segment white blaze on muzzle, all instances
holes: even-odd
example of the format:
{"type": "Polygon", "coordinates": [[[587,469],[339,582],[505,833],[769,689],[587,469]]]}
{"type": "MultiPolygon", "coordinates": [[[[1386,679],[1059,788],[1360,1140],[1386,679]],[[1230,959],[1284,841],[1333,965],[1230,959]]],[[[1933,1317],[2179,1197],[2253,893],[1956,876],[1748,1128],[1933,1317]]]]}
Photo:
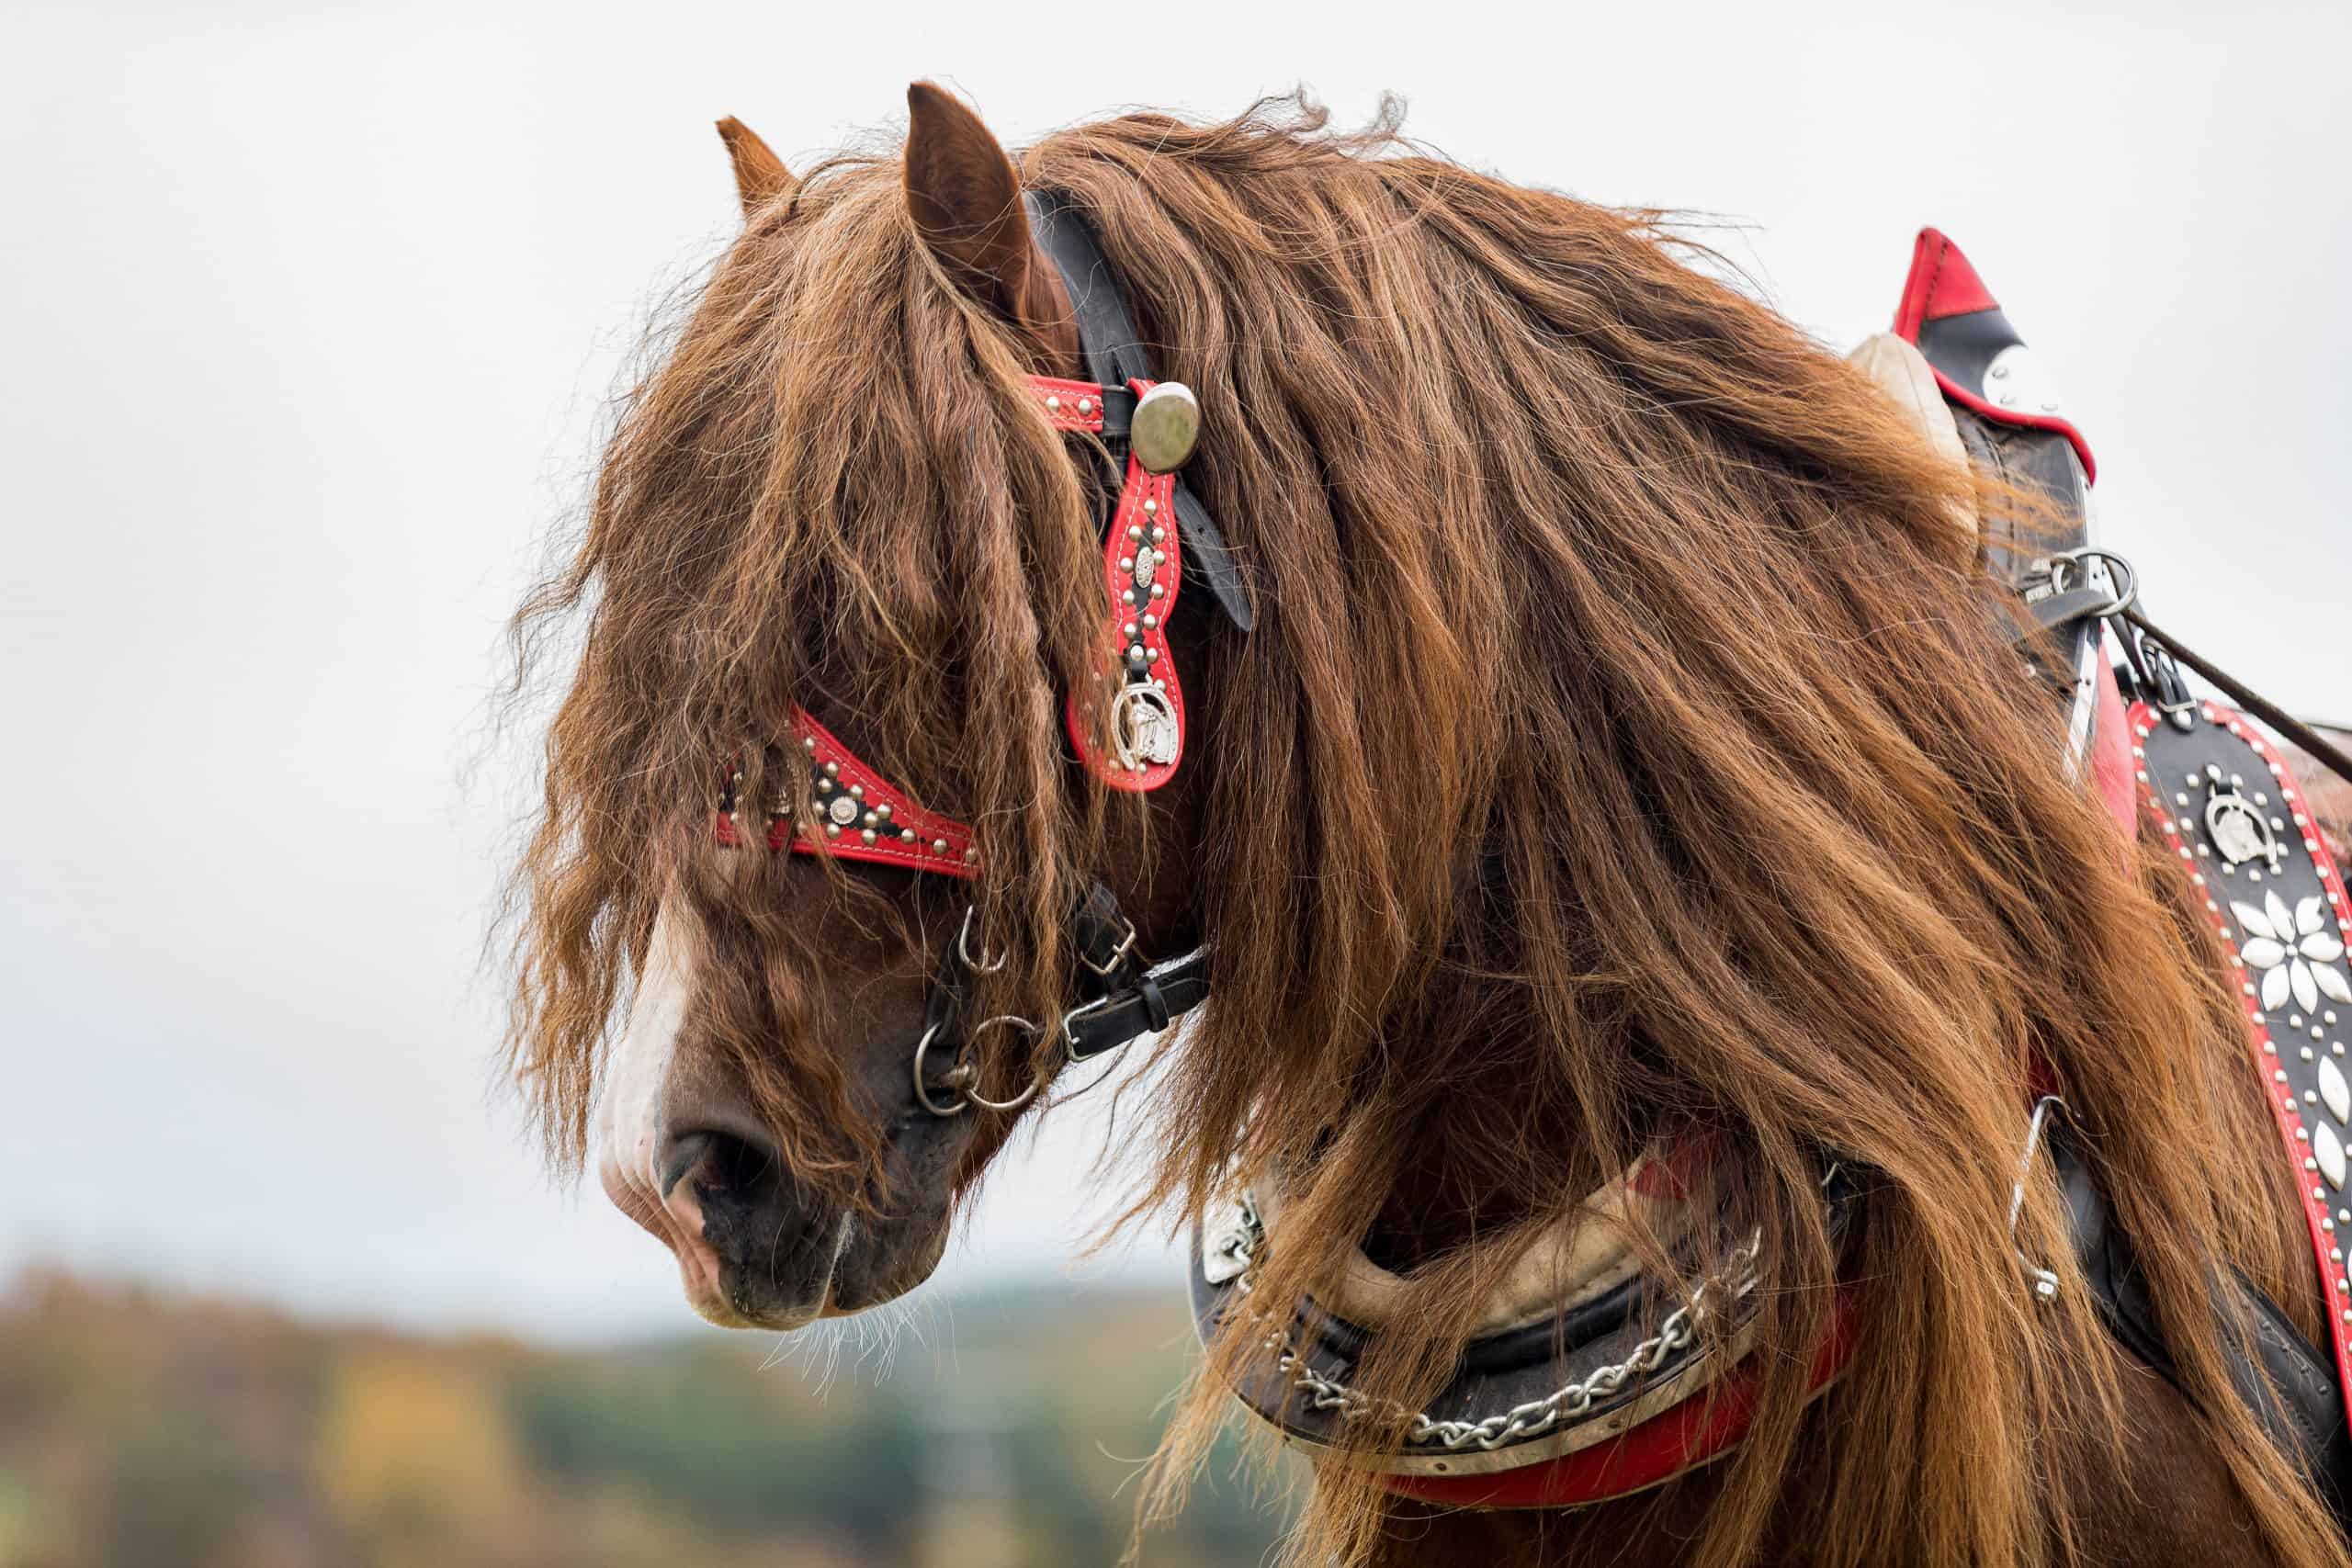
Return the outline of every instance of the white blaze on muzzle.
{"type": "Polygon", "coordinates": [[[720,1283],[718,1258],[704,1238],[699,1200],[686,1182],[665,1197],[661,1167],[665,1103],[691,994],[691,960],[667,912],[658,917],[641,976],[624,1029],[609,1052],[593,1132],[600,1182],[614,1204],[669,1246],[679,1262],[684,1291],[696,1312],[718,1321],[732,1320],[720,1283]]]}

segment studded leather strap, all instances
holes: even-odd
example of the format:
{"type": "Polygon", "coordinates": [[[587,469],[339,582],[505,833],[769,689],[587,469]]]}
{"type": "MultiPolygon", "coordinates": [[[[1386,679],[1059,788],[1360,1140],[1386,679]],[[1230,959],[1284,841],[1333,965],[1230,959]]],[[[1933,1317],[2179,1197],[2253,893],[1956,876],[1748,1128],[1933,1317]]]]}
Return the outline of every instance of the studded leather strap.
{"type": "Polygon", "coordinates": [[[2188,875],[2204,914],[2229,956],[2232,980],[2247,1015],[2249,1056],[2263,1083],[2286,1153],[2296,1168],[2302,1207],[2322,1280],[2340,1388],[2352,1392],[2352,1282],[2346,1270],[2343,1237],[2351,1225],[2352,1057],[2352,978],[2346,972],[2346,892],[2341,874],[2285,759],[2237,711],[2209,701],[2167,716],[2143,700],[2129,709],[2142,799],[2188,875]]]}
{"type": "MultiPolygon", "coordinates": [[[[1177,482],[1173,473],[1151,473],[1131,453],[1103,548],[1103,578],[1110,608],[1102,636],[1102,663],[1091,684],[1067,695],[1064,722],[1071,742],[1092,771],[1114,789],[1138,794],[1157,789],[1173,777],[1182,761],[1186,721],[1182,686],[1166,638],[1165,622],[1177,603],[1182,578],[1182,532],[1171,516],[1177,482]]],[[[1127,412],[1154,384],[1141,379],[1117,389],[1048,378],[1032,378],[1031,391],[1057,428],[1102,431],[1105,407],[1118,395],[1127,412]]]]}
{"type": "MultiPolygon", "coordinates": [[[[794,728],[808,764],[813,795],[797,809],[779,804],[770,808],[766,840],[769,849],[893,864],[964,878],[973,877],[978,863],[971,829],[967,824],[921,807],[802,709],[794,709],[794,728]]],[[[744,804],[734,797],[739,773],[727,789],[715,829],[718,842],[735,845],[744,804]]]]}

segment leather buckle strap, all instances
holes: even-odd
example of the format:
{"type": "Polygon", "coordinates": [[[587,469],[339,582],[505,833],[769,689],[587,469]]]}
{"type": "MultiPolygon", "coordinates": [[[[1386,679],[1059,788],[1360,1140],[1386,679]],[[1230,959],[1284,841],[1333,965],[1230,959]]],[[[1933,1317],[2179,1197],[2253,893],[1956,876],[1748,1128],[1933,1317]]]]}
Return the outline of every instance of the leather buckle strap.
{"type": "Polygon", "coordinates": [[[1160,1032],[1206,998],[1209,988],[1209,951],[1200,948],[1145,969],[1128,985],[1071,1010],[1060,1021],[1060,1033],[1071,1062],[1085,1061],[1126,1044],[1144,1034],[1160,1032]]]}
{"type": "Polygon", "coordinates": [[[1107,981],[1123,971],[1135,953],[1137,937],[1136,928],[1125,916],[1114,893],[1100,881],[1092,884],[1074,922],[1077,952],[1080,962],[1095,976],[1107,981]]]}

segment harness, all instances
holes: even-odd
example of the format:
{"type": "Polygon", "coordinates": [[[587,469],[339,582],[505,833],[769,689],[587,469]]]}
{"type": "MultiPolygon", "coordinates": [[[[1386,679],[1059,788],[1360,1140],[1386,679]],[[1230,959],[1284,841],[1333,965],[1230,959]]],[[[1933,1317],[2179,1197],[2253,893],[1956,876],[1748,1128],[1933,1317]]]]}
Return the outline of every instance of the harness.
{"type": "MultiPolygon", "coordinates": [[[[1215,520],[1179,472],[1197,445],[1200,411],[1191,389],[1159,378],[1119,285],[1086,220],[1058,195],[1032,191],[1023,197],[1032,232],[1062,277],[1091,382],[1035,375],[1025,380],[1030,397],[1055,430],[1094,436],[1124,461],[1124,479],[1103,523],[1104,659],[1091,688],[1068,694],[1064,727],[1081,761],[1111,789],[1152,792],[1173,779],[1183,758],[1186,723],[1182,686],[1165,632],[1188,572],[1239,631],[1249,632],[1254,617],[1237,567],[1215,520]]],[[[874,863],[969,880],[981,863],[971,826],[922,807],[800,707],[790,721],[808,767],[815,799],[805,812],[781,801],[770,807],[765,840],[769,850],[874,863]]],[[[1204,946],[1158,964],[1148,961],[1113,889],[1096,880],[1069,917],[1077,1002],[1051,1026],[1067,1063],[1080,1063],[1164,1029],[1207,997],[1210,956],[1204,946]]],[[[945,1118],[974,1105],[1003,1112],[1024,1107],[1052,1074],[1042,1071],[1007,1099],[986,1098],[972,1046],[991,1028],[1040,1034],[1038,1022],[1009,1014],[968,1020],[971,977],[1001,968],[1005,959],[973,952],[974,908],[968,906],[956,936],[934,964],[922,1032],[910,1050],[910,1074],[919,1111],[945,1118]]],[[[740,840],[740,771],[721,793],[715,831],[723,845],[740,840]]]]}
{"type": "MultiPolygon", "coordinates": [[[[2255,903],[2206,898],[2217,932],[2245,968],[2252,1053],[2272,1094],[2285,1145],[2304,1175],[2305,1209],[2328,1303],[2330,1351],[2305,1343],[2278,1306],[2241,1276],[2216,1280],[2216,1312],[2235,1388],[2278,1446],[2345,1518],[2352,1500],[2352,1439],[2344,1392],[2352,1385],[2352,1289],[2340,1238],[2352,1228],[2352,985],[2342,976],[2346,893],[2284,761],[2229,709],[2190,696],[2168,643],[2142,616],[2130,563],[2093,541],[2088,500],[2093,459],[1993,298],[1950,241],[1932,230],[1921,234],[1896,333],[1923,351],[1973,463],[2043,492],[2073,525],[2072,538],[1986,538],[1986,567],[2027,604],[2017,647],[2064,695],[2069,769],[2093,782],[2128,840],[2143,808],[2155,811],[2200,889],[2219,875],[2268,883],[2255,903]],[[2105,652],[2110,627],[2126,655],[2119,673],[2105,652]]],[[[1263,1350],[1234,1393],[1294,1447],[1377,1472],[1385,1489],[1431,1503],[1467,1507],[1567,1506],[1602,1502],[1658,1485],[1731,1450],[1747,1434],[1760,1371],[1751,1363],[1754,1245],[1730,1247],[1713,1272],[1687,1289],[1635,1279],[1527,1323],[1474,1336],[1443,1387],[1419,1411],[1382,1404],[1351,1384],[1372,1335],[1314,1298],[1271,1305],[1252,1300],[1253,1269],[1272,1239],[1256,1194],[1247,1189],[1195,1228],[1191,1301],[1204,1340],[1238,1313],[1263,1350]],[[1350,1446],[1350,1429],[1370,1422],[1404,1435],[1392,1451],[1350,1446]]],[[[2064,1124],[2062,1101],[2044,1095],[2028,1117],[2010,1224],[2039,1158],[2056,1173],[2082,1273],[2110,1331],[2148,1367],[2181,1383],[2132,1251],[2064,1124]]],[[[1852,1292],[1842,1290],[1810,1370],[1815,1393],[1843,1370],[1861,1328],[1852,1292]]],[[[2199,660],[2198,669],[2350,778],[2352,760],[2199,660]]],[[[1832,1237],[1843,1233],[1852,1189],[1834,1164],[1822,1184],[1832,1237]]],[[[2025,1287],[2045,1301],[2059,1288],[2056,1272],[2019,1255],[2025,1287]]]]}
{"type": "MultiPolygon", "coordinates": [[[[2013,535],[1984,541],[1986,567],[2027,604],[2017,644],[2064,694],[2069,766],[2095,781],[2128,840],[2143,809],[2160,819],[2243,977],[2252,1056],[2269,1090],[2283,1143],[2303,1176],[2304,1207],[2328,1302],[2332,1355],[2305,1345],[2278,1307],[2242,1278],[2216,1282],[2222,1324],[2252,1323],[2250,1344],[2227,1332],[2237,1387],[2267,1430],[2342,1512],[2352,1496],[2352,1291],[2340,1238],[2352,1225],[2352,984],[2344,977],[2346,889],[2282,759],[2231,709],[2192,696],[2177,667],[2186,660],[2351,779],[2352,760],[2162,636],[2141,616],[2130,565],[2090,537],[2091,451],[2041,381],[2026,347],[1958,249],[1931,229],[1921,233],[1895,330],[1925,355],[1973,463],[2044,491],[2075,527],[2056,547],[2013,535]],[[2119,671],[2105,652],[2110,630],[2126,656],[2119,671]]],[[[1728,1247],[1713,1273],[1687,1289],[1629,1272],[1576,1298],[1471,1339],[1446,1385],[1419,1411],[1385,1406],[1350,1382],[1375,1332],[1309,1300],[1271,1304],[1253,1299],[1254,1268],[1272,1241],[1258,1194],[1247,1190],[1195,1224],[1190,1289],[1203,1339],[1242,1313],[1265,1350],[1233,1392],[1290,1443],[1379,1472],[1390,1491],[1463,1506],[1564,1506],[1601,1501],[1653,1487],[1726,1452],[1746,1435],[1760,1373],[1750,1359],[1758,1240],[1728,1247]],[[1369,1452],[1350,1437],[1367,1422],[1405,1431],[1396,1452],[1369,1452]]],[[[1199,437],[1198,402],[1182,384],[1161,381],[1087,220],[1057,194],[1024,194],[1030,226],[1071,300],[1088,380],[1029,377],[1028,393],[1054,429],[1093,436],[1125,463],[1103,526],[1104,659],[1091,688],[1068,694],[1064,727],[1081,761],[1109,787],[1140,794],[1164,786],[1183,761],[1187,714],[1165,626],[1188,577],[1245,634],[1254,618],[1236,565],[1211,515],[1179,473],[1199,437]]],[[[971,826],[922,807],[803,710],[792,719],[813,778],[813,804],[769,811],[767,846],[969,879],[980,863],[971,826]]],[[[1051,1028],[1067,1063],[1081,1062],[1166,1027],[1208,996],[1208,949],[1151,964],[1113,891],[1097,881],[1069,916],[1076,1002],[1051,1028]]],[[[2178,1381],[2132,1256],[2049,1096],[2031,1108],[2017,1196],[2041,1154],[2057,1173],[2082,1270],[2116,1337],[2152,1368],[2178,1381]]],[[[971,908],[938,961],[910,1068],[918,1115],[1020,1109],[1051,1073],[1001,1100],[984,1097],[971,1046],[993,1027],[1042,1034],[1036,1021],[1002,1015],[969,1021],[968,985],[1005,962],[976,952],[971,908]]],[[[1816,1393],[1843,1370],[1860,1331],[1852,1294],[1842,1291],[1811,1370],[1816,1393]]],[[[1844,1234],[1854,1185],[1833,1160],[1821,1189],[1833,1240],[1844,1234]]],[[[740,774],[721,796],[718,838],[738,841],[740,774]]],[[[2021,1257],[2026,1287],[2046,1300],[2058,1276],[2021,1257]]]]}

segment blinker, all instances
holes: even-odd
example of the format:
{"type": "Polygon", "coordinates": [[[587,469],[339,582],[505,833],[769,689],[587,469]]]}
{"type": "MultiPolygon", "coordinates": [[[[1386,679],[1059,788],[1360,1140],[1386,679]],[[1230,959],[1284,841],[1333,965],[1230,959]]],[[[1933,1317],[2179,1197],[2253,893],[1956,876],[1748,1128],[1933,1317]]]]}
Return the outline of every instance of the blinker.
{"type": "Polygon", "coordinates": [[[1173,472],[1193,454],[1201,429],[1198,400],[1191,389],[1180,382],[1161,381],[1141,396],[1131,417],[1129,442],[1131,454],[1148,471],[1157,475],[1173,472]]]}

